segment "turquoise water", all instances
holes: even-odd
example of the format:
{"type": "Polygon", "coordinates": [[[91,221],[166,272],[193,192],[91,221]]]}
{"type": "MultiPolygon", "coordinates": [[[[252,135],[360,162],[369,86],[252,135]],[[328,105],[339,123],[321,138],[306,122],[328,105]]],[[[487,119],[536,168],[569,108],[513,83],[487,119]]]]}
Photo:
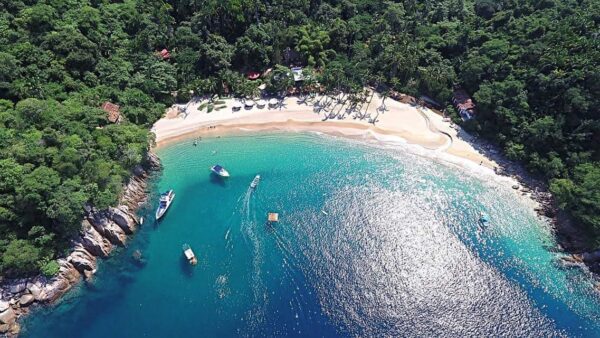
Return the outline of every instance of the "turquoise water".
{"type": "Polygon", "coordinates": [[[303,134],[270,134],[204,139],[195,148],[189,140],[159,150],[165,170],[155,179],[151,205],[139,212],[151,220],[158,193],[172,187],[177,194],[174,203],[159,225],[148,221],[121,251],[102,263],[94,281],[82,284],[54,307],[38,309],[23,322],[24,337],[94,337],[305,336],[318,337],[355,336],[600,336],[600,301],[591,291],[591,279],[579,269],[566,269],[557,264],[552,230],[519,200],[510,187],[469,174],[463,170],[403,151],[323,136],[303,134]],[[199,258],[199,265],[191,268],[182,256],[181,244],[189,243],[199,258]],[[217,162],[229,170],[232,177],[224,181],[210,175],[208,168],[217,162]],[[271,226],[265,224],[267,212],[279,212],[280,222],[271,226]],[[489,214],[490,224],[482,229],[477,221],[480,210],[489,214]],[[248,187],[257,172],[263,177],[255,192],[248,187]],[[139,264],[130,257],[134,250],[141,250],[145,263],[139,264]]]}

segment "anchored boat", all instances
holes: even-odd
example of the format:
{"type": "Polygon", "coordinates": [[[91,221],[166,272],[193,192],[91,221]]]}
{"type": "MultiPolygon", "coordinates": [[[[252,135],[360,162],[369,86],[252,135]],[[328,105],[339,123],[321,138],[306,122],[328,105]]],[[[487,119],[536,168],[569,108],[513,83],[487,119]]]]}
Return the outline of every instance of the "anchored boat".
{"type": "Polygon", "coordinates": [[[159,205],[156,211],[156,220],[159,220],[165,214],[167,210],[170,206],[175,196],[175,194],[172,189],[160,195],[159,205]]]}
{"type": "Polygon", "coordinates": [[[217,175],[221,177],[229,177],[230,175],[227,170],[220,165],[217,164],[210,168],[211,171],[217,175]]]}
{"type": "Polygon", "coordinates": [[[257,187],[260,181],[261,177],[260,175],[256,175],[252,182],[251,181],[250,187],[253,189],[257,187]]]}
{"type": "Polygon", "coordinates": [[[190,246],[186,243],[187,244],[183,244],[183,251],[184,255],[188,261],[191,265],[196,265],[197,263],[197,259],[195,255],[190,246]]]}

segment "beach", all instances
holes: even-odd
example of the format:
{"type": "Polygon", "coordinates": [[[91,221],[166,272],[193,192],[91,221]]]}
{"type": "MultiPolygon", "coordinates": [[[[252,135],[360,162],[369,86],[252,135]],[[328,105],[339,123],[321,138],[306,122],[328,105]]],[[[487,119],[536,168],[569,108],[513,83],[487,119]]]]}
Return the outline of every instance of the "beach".
{"type": "Polygon", "coordinates": [[[278,130],[299,132],[311,131],[354,138],[371,138],[383,141],[397,141],[420,146],[437,153],[446,153],[492,169],[496,167],[496,163],[477,150],[468,142],[458,136],[459,132],[440,115],[427,108],[403,103],[374,94],[370,102],[365,103],[361,109],[349,112],[349,104],[342,104],[331,98],[323,96],[317,96],[307,102],[300,98],[292,96],[284,98],[279,107],[269,108],[268,103],[262,110],[255,105],[252,109],[242,108],[238,111],[233,110],[235,99],[225,99],[221,109],[207,113],[206,109],[199,110],[207,100],[187,103],[185,113],[176,114],[174,108],[152,126],[152,130],[156,136],[157,147],[183,139],[204,136],[219,136],[247,131],[265,131],[278,130]],[[328,114],[336,114],[334,118],[324,119],[328,114]],[[324,107],[328,100],[330,105],[324,107]]]}

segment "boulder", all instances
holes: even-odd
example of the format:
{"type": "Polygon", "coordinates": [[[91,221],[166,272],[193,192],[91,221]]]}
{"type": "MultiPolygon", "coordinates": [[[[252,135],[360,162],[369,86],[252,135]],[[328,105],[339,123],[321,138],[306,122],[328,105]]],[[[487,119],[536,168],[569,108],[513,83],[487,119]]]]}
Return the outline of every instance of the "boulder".
{"type": "Polygon", "coordinates": [[[8,308],[8,309],[0,313],[0,324],[9,324],[9,325],[15,322],[16,319],[16,315],[13,309],[12,308],[8,308]]]}
{"type": "Polygon", "coordinates": [[[80,242],[81,246],[83,247],[94,256],[107,257],[113,249],[113,245],[105,238],[86,220],[84,220],[83,225],[84,230],[80,242]]]}
{"type": "Polygon", "coordinates": [[[46,301],[52,302],[58,299],[65,293],[76,283],[80,280],[81,276],[77,269],[71,263],[64,259],[58,260],[60,267],[58,275],[51,280],[51,282],[44,287],[44,291],[47,296],[46,301]]]}
{"type": "Polygon", "coordinates": [[[125,233],[119,226],[112,222],[110,222],[105,228],[104,235],[112,244],[122,246],[125,244],[127,237],[125,233]]]}
{"type": "Polygon", "coordinates": [[[26,283],[25,281],[21,281],[14,284],[10,285],[9,290],[12,294],[16,294],[22,292],[26,289],[26,283]]]}
{"type": "Polygon", "coordinates": [[[42,302],[47,300],[47,295],[43,287],[40,285],[36,283],[29,286],[28,287],[29,292],[31,293],[36,301],[42,302]]]}
{"type": "Polygon", "coordinates": [[[119,208],[109,208],[109,212],[112,220],[123,229],[126,234],[132,234],[136,227],[136,222],[135,218],[131,216],[128,212],[128,206],[122,206],[119,208]]]}
{"type": "Polygon", "coordinates": [[[0,334],[2,334],[7,333],[10,329],[10,325],[6,324],[0,324],[0,334]]]}
{"type": "Polygon", "coordinates": [[[106,212],[97,212],[90,215],[89,221],[94,228],[104,237],[113,244],[123,246],[126,240],[126,235],[122,229],[108,218],[106,212]]]}
{"type": "Polygon", "coordinates": [[[89,253],[87,250],[80,246],[77,246],[73,252],[66,258],[81,274],[86,270],[90,271],[94,271],[96,269],[97,263],[96,257],[89,253]]]}
{"type": "Polygon", "coordinates": [[[2,312],[8,309],[10,306],[9,302],[2,300],[0,300],[0,312],[2,312]]]}
{"type": "Polygon", "coordinates": [[[35,299],[33,295],[31,294],[25,294],[20,297],[19,302],[20,306],[28,306],[33,303],[35,299]]]}

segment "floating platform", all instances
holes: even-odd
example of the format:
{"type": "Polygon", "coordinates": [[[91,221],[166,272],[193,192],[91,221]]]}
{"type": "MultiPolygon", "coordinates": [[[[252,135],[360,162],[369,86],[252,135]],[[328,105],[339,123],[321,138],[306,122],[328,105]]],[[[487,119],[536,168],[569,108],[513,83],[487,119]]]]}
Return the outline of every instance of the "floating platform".
{"type": "Polygon", "coordinates": [[[277,213],[272,212],[268,213],[268,221],[271,222],[278,222],[279,218],[279,217],[278,213],[277,213]]]}

